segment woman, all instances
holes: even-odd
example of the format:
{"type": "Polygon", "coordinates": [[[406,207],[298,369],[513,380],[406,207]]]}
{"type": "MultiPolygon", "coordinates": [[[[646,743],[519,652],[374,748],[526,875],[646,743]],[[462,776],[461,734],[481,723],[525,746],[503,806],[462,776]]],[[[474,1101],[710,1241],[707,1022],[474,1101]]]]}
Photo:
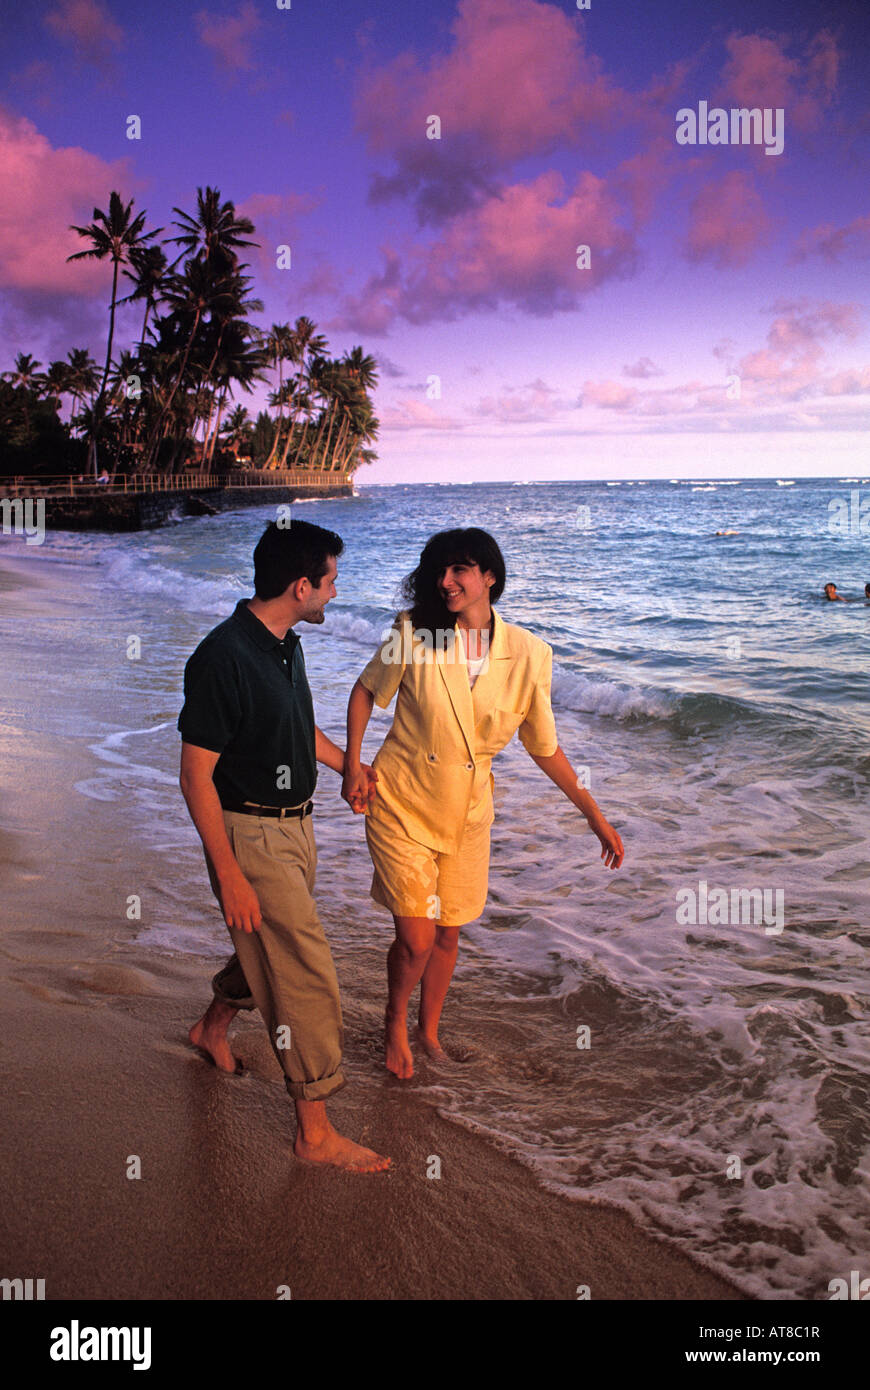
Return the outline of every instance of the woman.
{"type": "Polygon", "coordinates": [[[414,1075],[405,1019],[411,991],[421,982],[417,1038],[430,1058],[445,1059],[438,1040],[438,1023],[455,964],[460,929],[482,913],[487,896],[490,826],[493,819],[491,760],[517,732],[529,755],[584,815],[601,843],[605,866],[619,868],[624,854],[622,842],[577,778],[558,742],[550,701],[552,648],[522,628],[504,622],[493,608],[505,586],[505,564],[497,543],[486,531],[470,528],[444,531],[430,538],[403,589],[409,609],[397,616],[392,631],[355,684],[350,696],[343,794],[356,810],[366,810],[366,835],[374,867],[372,897],[392,912],[397,935],[388,955],[389,998],[386,1014],[386,1066],[400,1079],[414,1075]],[[398,694],[394,722],[373,763],[379,780],[373,801],[360,761],[362,739],[375,701],[383,709],[398,694]]]}

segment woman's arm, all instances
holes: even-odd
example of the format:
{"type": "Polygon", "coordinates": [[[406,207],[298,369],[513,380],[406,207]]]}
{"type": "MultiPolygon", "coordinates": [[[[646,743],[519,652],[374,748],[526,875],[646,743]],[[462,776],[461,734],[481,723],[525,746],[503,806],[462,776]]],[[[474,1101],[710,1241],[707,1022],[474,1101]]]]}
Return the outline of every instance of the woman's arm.
{"type": "Polygon", "coordinates": [[[607,867],[619,868],[623,862],[624,850],[620,836],[608,823],[590,793],[580,786],[576,775],[561,747],[557,747],[555,753],[545,758],[530,754],[535,762],[567,797],[583,814],[602,845],[602,857],[607,867]]]}
{"type": "Polygon", "coordinates": [[[342,795],[356,811],[361,811],[374,799],[377,774],[371,769],[364,769],[361,760],[362,740],[370,718],[375,696],[358,679],[352,689],[348,704],[347,719],[347,737],[342,795]]]}

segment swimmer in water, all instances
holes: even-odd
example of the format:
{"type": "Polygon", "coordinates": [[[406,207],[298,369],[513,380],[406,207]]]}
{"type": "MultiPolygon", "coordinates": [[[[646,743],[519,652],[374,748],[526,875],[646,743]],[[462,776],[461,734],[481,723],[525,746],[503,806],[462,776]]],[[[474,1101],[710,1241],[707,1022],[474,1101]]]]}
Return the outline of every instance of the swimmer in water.
{"type": "Polygon", "coordinates": [[[733,536],[741,534],[737,530],[729,529],[722,529],[715,533],[715,537],[733,536]]]}
{"type": "MultiPolygon", "coordinates": [[[[837,586],[833,583],[829,582],[824,587],[824,593],[827,600],[832,601],[839,601],[846,602],[847,600],[837,592],[837,586]]],[[[866,593],[866,585],[865,590],[866,593]]]]}

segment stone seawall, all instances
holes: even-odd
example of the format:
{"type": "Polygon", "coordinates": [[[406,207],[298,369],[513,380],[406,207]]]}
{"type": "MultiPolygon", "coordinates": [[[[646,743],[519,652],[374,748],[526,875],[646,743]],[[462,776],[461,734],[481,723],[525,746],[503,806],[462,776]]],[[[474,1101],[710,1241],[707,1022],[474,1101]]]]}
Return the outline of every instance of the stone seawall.
{"type": "Polygon", "coordinates": [[[160,527],[171,519],[186,515],[208,515],[211,510],[224,511],[248,506],[275,507],[306,498],[352,496],[354,490],[350,484],[321,487],[265,485],[207,488],[179,491],[112,493],[74,497],[47,497],[45,507],[46,529],[73,530],[135,531],[160,527]]]}

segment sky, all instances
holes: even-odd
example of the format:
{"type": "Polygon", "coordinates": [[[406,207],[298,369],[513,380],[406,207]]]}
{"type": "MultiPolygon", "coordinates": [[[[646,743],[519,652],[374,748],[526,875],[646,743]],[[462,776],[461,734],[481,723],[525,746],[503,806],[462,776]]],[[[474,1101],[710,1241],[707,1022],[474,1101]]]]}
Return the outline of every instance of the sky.
{"type": "MultiPolygon", "coordinates": [[[[360,483],[870,474],[868,299],[870,280],[870,28],[865,0],[735,0],[591,0],[585,10],[572,0],[193,0],[55,0],[28,4],[0,2],[0,371],[22,350],[46,363],[79,346],[104,358],[112,266],[65,259],[84,245],[69,224],[86,224],[114,190],[172,235],[173,207],[194,211],[197,187],[215,186],[256,224],[258,248],[247,252],[264,328],[306,314],[325,334],[336,357],[359,343],[379,361],[377,462],[358,473],[360,483]],[[769,112],[768,137],[742,144],[730,110],[769,112]],[[702,111],[730,113],[701,144],[702,111]],[[140,139],[129,139],[131,115],[140,118],[140,139]],[[290,266],[278,268],[280,246],[290,247],[290,266]]],[[[137,305],[119,312],[116,345],[132,345],[142,318],[137,305]]],[[[239,398],[253,413],[265,403],[265,389],[239,398]]]]}

